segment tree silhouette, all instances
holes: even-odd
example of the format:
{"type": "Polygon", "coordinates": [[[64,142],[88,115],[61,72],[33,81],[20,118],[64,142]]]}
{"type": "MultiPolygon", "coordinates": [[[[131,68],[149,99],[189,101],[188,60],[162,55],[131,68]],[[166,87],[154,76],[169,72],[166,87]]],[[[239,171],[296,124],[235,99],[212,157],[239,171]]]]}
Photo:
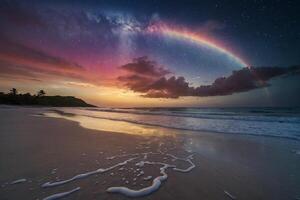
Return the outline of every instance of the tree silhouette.
{"type": "Polygon", "coordinates": [[[12,88],[9,92],[10,93],[6,93],[0,92],[0,104],[17,105],[33,105],[46,106],[50,106],[79,107],[95,107],[92,105],[88,104],[82,100],[75,97],[69,96],[45,96],[46,92],[43,90],[39,90],[36,95],[32,95],[28,93],[23,94],[18,92],[16,88],[12,88]]]}
{"type": "Polygon", "coordinates": [[[17,89],[16,88],[12,88],[10,91],[10,95],[11,94],[15,96],[17,93],[17,89]]]}
{"type": "Polygon", "coordinates": [[[40,97],[44,96],[46,94],[44,90],[40,90],[39,92],[38,90],[37,96],[40,97]]]}

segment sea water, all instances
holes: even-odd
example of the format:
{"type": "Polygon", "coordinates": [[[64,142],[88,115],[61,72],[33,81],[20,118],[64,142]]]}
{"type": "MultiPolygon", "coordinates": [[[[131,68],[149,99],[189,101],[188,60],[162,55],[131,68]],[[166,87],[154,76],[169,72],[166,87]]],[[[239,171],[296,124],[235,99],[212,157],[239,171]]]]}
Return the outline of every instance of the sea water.
{"type": "Polygon", "coordinates": [[[291,139],[300,140],[300,108],[269,108],[263,107],[265,108],[59,108],[63,112],[77,116],[82,116],[96,120],[101,124],[101,120],[108,120],[116,122],[125,122],[134,125],[144,125],[148,127],[160,127],[183,130],[190,130],[194,133],[202,131],[235,134],[242,134],[262,136],[282,137],[291,139]]]}

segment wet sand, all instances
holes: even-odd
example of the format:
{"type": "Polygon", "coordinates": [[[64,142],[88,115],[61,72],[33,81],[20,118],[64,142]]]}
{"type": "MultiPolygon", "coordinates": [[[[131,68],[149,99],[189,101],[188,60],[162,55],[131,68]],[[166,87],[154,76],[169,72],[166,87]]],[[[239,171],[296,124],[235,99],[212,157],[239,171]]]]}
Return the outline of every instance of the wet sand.
{"type": "Polygon", "coordinates": [[[186,162],[188,158],[196,166],[186,172],[177,171],[172,167],[165,169],[168,177],[160,186],[158,190],[146,196],[139,198],[146,199],[264,199],[300,199],[300,141],[277,138],[223,134],[182,132],[185,134],[179,134],[170,129],[161,129],[166,135],[136,135],[94,130],[81,127],[79,123],[63,119],[52,118],[35,115],[42,109],[37,109],[17,107],[0,108],[0,199],[42,199],[58,193],[70,191],[79,187],[81,188],[63,199],[128,199],[124,195],[106,192],[109,187],[124,186],[136,190],[152,185],[153,178],[160,176],[160,165],[154,165],[136,166],[140,161],[159,162],[173,165],[180,169],[188,169],[192,163],[186,162]],[[52,187],[42,187],[43,184],[67,180],[77,175],[94,171],[100,168],[106,169],[131,158],[136,159],[105,172],[92,174],[86,177],[52,187]],[[186,159],[184,160],[175,159],[169,154],[186,159]],[[145,152],[153,152],[145,158],[145,152]],[[153,177],[149,180],[143,180],[149,176],[153,177]],[[10,184],[14,181],[18,182],[14,184],[10,184]]]}

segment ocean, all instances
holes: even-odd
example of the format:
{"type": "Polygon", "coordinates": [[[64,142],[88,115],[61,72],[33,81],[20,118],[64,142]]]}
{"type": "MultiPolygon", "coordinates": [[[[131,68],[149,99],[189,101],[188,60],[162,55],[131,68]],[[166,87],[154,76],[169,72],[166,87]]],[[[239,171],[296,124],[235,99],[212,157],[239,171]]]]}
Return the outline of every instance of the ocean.
{"type": "Polygon", "coordinates": [[[125,122],[136,126],[141,125],[154,128],[159,127],[180,130],[193,131],[193,133],[202,132],[200,131],[230,134],[240,134],[275,137],[280,137],[290,139],[300,140],[300,108],[281,108],[259,107],[255,108],[250,108],[61,108],[60,110],[66,113],[93,119],[95,123],[103,124],[101,120],[117,122],[125,122]]]}

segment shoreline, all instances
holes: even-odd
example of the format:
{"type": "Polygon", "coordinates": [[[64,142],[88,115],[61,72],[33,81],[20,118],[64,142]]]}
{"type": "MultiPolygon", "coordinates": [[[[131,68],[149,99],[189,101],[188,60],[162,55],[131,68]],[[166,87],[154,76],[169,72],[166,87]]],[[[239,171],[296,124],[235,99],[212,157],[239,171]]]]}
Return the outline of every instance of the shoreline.
{"type": "MultiPolygon", "coordinates": [[[[248,136],[253,137],[251,136],[262,138],[260,137],[283,139],[298,141],[300,141],[300,138],[296,137],[280,135],[259,134],[243,133],[237,133],[227,132],[208,130],[196,130],[180,128],[172,127],[168,126],[164,126],[148,123],[141,123],[135,122],[128,120],[121,120],[110,118],[104,118],[93,116],[87,116],[83,115],[81,116],[102,120],[106,120],[118,122],[126,122],[130,124],[145,126],[153,127],[156,129],[166,129],[163,131],[174,130],[175,130],[176,134],[187,134],[185,135],[192,134],[219,134],[230,135],[235,137],[244,136],[248,136]]],[[[39,112],[38,115],[43,115],[44,117],[55,118],[60,118],[65,119],[69,121],[76,121],[67,118],[64,118],[64,116],[69,117],[75,116],[78,114],[69,113],[56,109],[63,108],[74,108],[78,109],[83,108],[88,108],[86,107],[60,107],[38,106],[34,106],[26,105],[28,106],[16,105],[1,105],[5,106],[3,107],[2,108],[0,103],[0,109],[4,108],[12,108],[10,109],[18,108],[23,109],[21,108],[26,108],[31,109],[29,108],[37,109],[41,108],[42,109],[46,109],[43,113],[39,112]],[[52,112],[56,113],[61,116],[48,116],[44,114],[50,113],[52,112]]],[[[114,131],[102,130],[97,128],[93,128],[82,126],[80,124],[81,123],[77,121],[79,124],[81,127],[89,129],[94,130],[105,131],[114,133],[114,131]]],[[[140,114],[135,113],[133,114],[141,115],[143,114],[140,114]]],[[[121,133],[123,132],[119,132],[117,133],[121,133]]]]}
{"type": "MultiPolygon", "coordinates": [[[[285,139],[297,141],[300,141],[300,139],[296,137],[280,135],[280,136],[264,134],[259,134],[241,133],[223,132],[219,131],[207,130],[196,130],[180,128],[173,127],[153,124],[149,123],[141,123],[135,122],[128,120],[121,120],[110,118],[104,118],[100,117],[83,115],[79,115],[62,111],[60,110],[51,109],[47,112],[45,112],[42,114],[44,117],[55,118],[59,118],[77,122],[81,127],[93,130],[106,131],[108,130],[103,130],[99,127],[87,126],[82,125],[80,120],[76,120],[72,119],[72,117],[79,116],[81,116],[89,118],[93,118],[101,120],[106,120],[116,122],[124,122],[138,126],[151,127],[153,127],[153,129],[161,129],[165,132],[175,132],[171,134],[184,134],[184,135],[205,134],[209,135],[212,134],[222,134],[236,137],[243,136],[248,136],[261,137],[272,138],[285,139]],[[54,114],[54,116],[52,112],[56,113],[54,114]]],[[[107,131],[110,132],[114,132],[112,131],[107,131]]],[[[123,132],[124,133],[126,134],[126,132],[123,132]]]]}
{"type": "MultiPolygon", "coordinates": [[[[0,197],[4,199],[40,199],[80,187],[81,189],[69,195],[69,199],[121,199],[128,198],[118,194],[112,194],[105,192],[109,187],[124,186],[137,190],[151,185],[151,181],[141,179],[150,176],[155,177],[159,176],[159,166],[155,167],[149,166],[143,169],[145,175],[137,177],[135,162],[124,166],[124,170],[115,169],[104,174],[97,174],[56,187],[46,188],[40,186],[47,182],[60,181],[100,168],[106,168],[127,160],[122,158],[106,159],[115,156],[125,154],[133,154],[147,152],[158,152],[161,144],[162,151],[177,156],[184,157],[194,154],[195,168],[187,173],[179,173],[167,168],[168,178],[161,185],[158,190],[144,198],[149,199],[181,199],[185,198],[192,199],[221,199],[233,197],[240,199],[283,199],[298,198],[297,187],[300,183],[299,176],[300,156],[293,152],[300,149],[300,145],[298,141],[282,139],[242,135],[234,135],[214,133],[190,134],[175,135],[174,133],[162,136],[144,135],[134,135],[87,129],[81,126],[76,122],[63,119],[48,118],[32,116],[32,109],[15,109],[1,110],[0,145],[1,160],[5,161],[0,164],[0,185],[17,180],[26,179],[26,182],[11,185],[7,184],[0,188],[0,197]]],[[[173,163],[172,159],[160,154],[147,157],[148,161],[173,163]]],[[[176,166],[185,169],[190,165],[176,161],[176,166]]]]}

